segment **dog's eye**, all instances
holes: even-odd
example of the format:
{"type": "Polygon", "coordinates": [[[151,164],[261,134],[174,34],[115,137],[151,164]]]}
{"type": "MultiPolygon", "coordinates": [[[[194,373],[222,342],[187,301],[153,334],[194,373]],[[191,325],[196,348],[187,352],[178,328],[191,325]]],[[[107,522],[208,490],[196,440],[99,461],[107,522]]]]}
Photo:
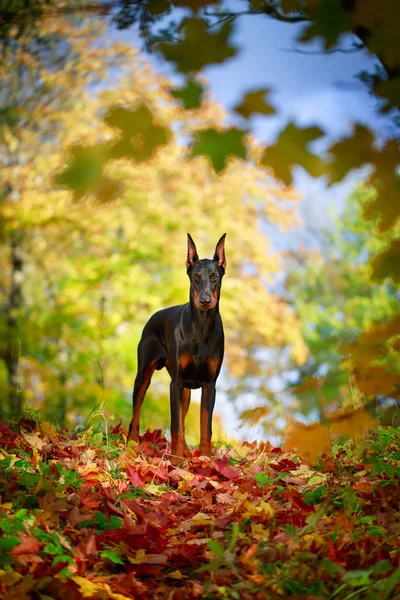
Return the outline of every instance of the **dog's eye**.
{"type": "Polygon", "coordinates": [[[200,281],[200,277],[197,273],[193,278],[196,283],[198,283],[200,281]]]}
{"type": "Polygon", "coordinates": [[[215,281],[217,280],[217,276],[216,273],[211,273],[210,275],[210,279],[211,281],[215,281]]]}

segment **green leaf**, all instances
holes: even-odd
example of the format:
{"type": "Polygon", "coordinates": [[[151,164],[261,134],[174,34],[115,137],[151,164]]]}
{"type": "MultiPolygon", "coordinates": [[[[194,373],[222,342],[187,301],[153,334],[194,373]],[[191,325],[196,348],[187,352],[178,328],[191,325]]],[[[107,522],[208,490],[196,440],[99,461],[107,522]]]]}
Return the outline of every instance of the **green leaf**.
{"type": "Polygon", "coordinates": [[[109,560],[115,564],[124,564],[124,562],[122,559],[115,551],[111,550],[105,550],[101,552],[100,551],[100,556],[109,560]]]}
{"type": "Polygon", "coordinates": [[[4,551],[8,551],[15,547],[16,545],[20,544],[20,539],[16,536],[8,536],[10,537],[5,537],[0,539],[0,548],[4,550],[4,551]]]}
{"type": "Polygon", "coordinates": [[[107,518],[104,514],[99,511],[96,511],[95,516],[95,521],[99,529],[104,530],[106,530],[108,525],[107,518]]]}
{"type": "Polygon", "coordinates": [[[150,110],[147,106],[143,105],[133,111],[122,107],[116,107],[112,109],[105,115],[104,120],[107,125],[117,130],[121,135],[120,139],[113,143],[109,151],[109,157],[116,159],[124,158],[131,159],[137,162],[141,162],[150,158],[160,146],[165,145],[168,141],[170,136],[170,132],[168,128],[154,123],[152,114],[150,110]]]}
{"type": "Polygon", "coordinates": [[[285,129],[281,132],[275,145],[266,148],[260,160],[260,164],[272,168],[276,176],[283,181],[286,185],[290,185],[292,181],[291,170],[292,166],[296,164],[300,165],[314,177],[321,176],[326,171],[326,167],[323,161],[317,156],[308,151],[307,147],[309,143],[317,139],[323,135],[323,131],[316,127],[311,127],[302,129],[297,127],[294,123],[289,123],[285,129]]]}
{"type": "Polygon", "coordinates": [[[356,570],[345,573],[342,578],[344,581],[352,587],[360,587],[371,584],[371,580],[370,577],[374,570],[370,569],[371,570],[356,570]]]}
{"type": "Polygon", "coordinates": [[[311,491],[312,490],[307,490],[302,497],[304,501],[307,505],[312,505],[319,504],[322,500],[323,495],[327,492],[329,488],[325,486],[319,486],[319,487],[311,491]]]}
{"type": "Polygon", "coordinates": [[[201,131],[196,134],[190,157],[201,155],[207,156],[210,160],[214,169],[217,173],[221,172],[225,167],[229,156],[235,156],[244,159],[247,157],[247,150],[243,138],[246,132],[236,128],[232,128],[220,131],[214,129],[208,129],[201,131]]]}
{"type": "Polygon", "coordinates": [[[309,42],[316,38],[322,38],[323,48],[327,50],[334,47],[337,43],[340,36],[344,33],[351,32],[353,27],[353,16],[352,12],[343,9],[341,0],[322,0],[317,5],[315,10],[311,12],[311,20],[297,40],[301,42],[309,42]]]}
{"type": "Polygon", "coordinates": [[[217,555],[221,557],[225,556],[225,550],[224,546],[223,546],[216,541],[212,539],[211,539],[209,540],[208,541],[208,545],[211,551],[215,553],[217,555]]]}
{"type": "Polygon", "coordinates": [[[178,99],[182,100],[183,106],[186,110],[194,109],[200,107],[204,93],[204,87],[193,79],[189,79],[184,87],[171,90],[171,95],[178,99]]]}
{"type": "Polygon", "coordinates": [[[114,530],[120,528],[123,522],[121,518],[114,515],[112,515],[109,522],[108,529],[112,529],[114,530]]]}
{"type": "Polygon", "coordinates": [[[273,479],[271,479],[270,475],[262,472],[260,472],[255,475],[254,479],[258,482],[259,487],[262,487],[268,484],[269,484],[273,483],[273,479]]]}
{"type": "Polygon", "coordinates": [[[188,18],[183,21],[181,27],[182,38],[178,41],[174,43],[166,42],[162,42],[158,44],[157,48],[169,62],[175,63],[177,70],[183,73],[198,72],[207,65],[220,63],[234,56],[237,51],[235,47],[231,45],[229,41],[232,31],[232,24],[229,22],[224,23],[217,31],[211,31],[208,25],[204,20],[196,18],[188,18]]]}
{"type": "Polygon", "coordinates": [[[274,108],[266,102],[265,97],[271,91],[267,88],[261,88],[257,90],[247,92],[240,103],[234,107],[234,111],[247,119],[253,114],[259,114],[268,115],[273,114],[276,112],[274,108]]]}

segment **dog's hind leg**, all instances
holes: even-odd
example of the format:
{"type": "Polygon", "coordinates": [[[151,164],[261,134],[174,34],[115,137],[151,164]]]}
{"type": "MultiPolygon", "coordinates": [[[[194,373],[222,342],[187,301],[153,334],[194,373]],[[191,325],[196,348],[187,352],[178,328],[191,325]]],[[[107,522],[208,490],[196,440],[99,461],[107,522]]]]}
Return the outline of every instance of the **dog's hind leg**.
{"type": "Polygon", "coordinates": [[[133,416],[129,427],[128,440],[137,440],[139,435],[140,417],[141,409],[146,392],[149,386],[155,369],[159,369],[163,367],[165,363],[165,355],[161,347],[156,344],[150,344],[148,340],[147,343],[140,343],[138,349],[138,372],[135,381],[133,392],[133,416]]]}

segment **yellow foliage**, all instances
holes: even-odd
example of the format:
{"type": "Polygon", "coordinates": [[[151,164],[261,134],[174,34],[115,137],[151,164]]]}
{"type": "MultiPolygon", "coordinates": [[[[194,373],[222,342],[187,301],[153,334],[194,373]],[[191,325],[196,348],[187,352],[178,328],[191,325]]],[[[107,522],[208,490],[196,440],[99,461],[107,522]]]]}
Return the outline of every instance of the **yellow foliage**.
{"type": "Polygon", "coordinates": [[[375,427],[375,422],[367,412],[361,408],[356,410],[348,409],[340,413],[332,414],[330,417],[331,423],[331,430],[334,435],[343,435],[357,439],[361,439],[364,435],[364,431],[375,427]]]}
{"type": "Polygon", "coordinates": [[[308,425],[296,422],[294,422],[286,429],[283,449],[286,452],[295,450],[299,452],[308,464],[313,464],[322,453],[330,451],[331,443],[329,431],[327,427],[316,422],[308,425]]]}

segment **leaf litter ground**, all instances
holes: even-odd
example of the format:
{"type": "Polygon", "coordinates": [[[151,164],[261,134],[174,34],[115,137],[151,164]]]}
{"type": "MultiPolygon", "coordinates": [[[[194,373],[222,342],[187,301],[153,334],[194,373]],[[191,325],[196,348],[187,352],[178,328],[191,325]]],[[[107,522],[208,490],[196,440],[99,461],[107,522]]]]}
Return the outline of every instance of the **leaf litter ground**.
{"type": "Polygon", "coordinates": [[[125,446],[122,427],[117,426],[104,439],[102,434],[58,432],[51,423],[22,419],[15,428],[0,422],[0,558],[0,597],[5,599],[76,600],[84,598],[176,600],[198,598],[259,600],[280,598],[305,599],[400,599],[400,431],[394,428],[378,429],[369,440],[340,444],[311,467],[297,456],[266,444],[244,444],[237,450],[221,445],[210,460],[194,451],[177,469],[168,460],[169,445],[161,431],[146,432],[137,445],[125,446]]]}

